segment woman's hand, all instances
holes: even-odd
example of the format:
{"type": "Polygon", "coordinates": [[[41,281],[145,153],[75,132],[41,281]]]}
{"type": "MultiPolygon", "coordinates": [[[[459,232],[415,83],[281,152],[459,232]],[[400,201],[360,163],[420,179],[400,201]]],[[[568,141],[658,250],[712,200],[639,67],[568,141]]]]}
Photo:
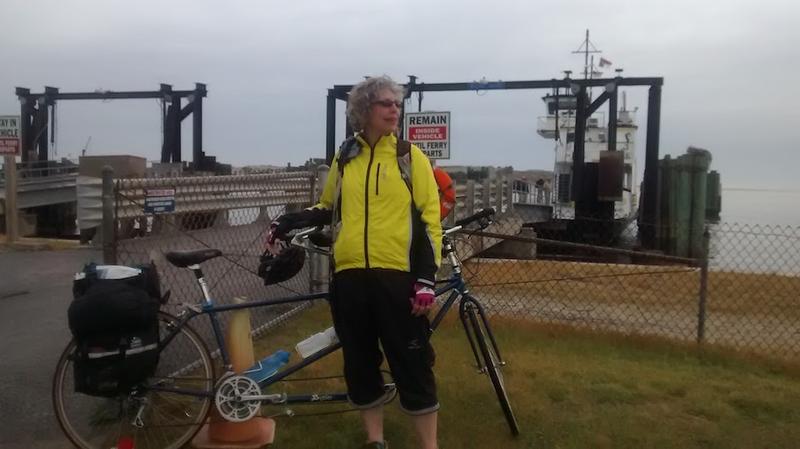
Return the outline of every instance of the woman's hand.
{"type": "Polygon", "coordinates": [[[413,296],[410,300],[412,304],[411,314],[415,316],[419,316],[427,314],[432,307],[435,301],[435,292],[430,286],[418,282],[414,284],[413,291],[413,296]]]}

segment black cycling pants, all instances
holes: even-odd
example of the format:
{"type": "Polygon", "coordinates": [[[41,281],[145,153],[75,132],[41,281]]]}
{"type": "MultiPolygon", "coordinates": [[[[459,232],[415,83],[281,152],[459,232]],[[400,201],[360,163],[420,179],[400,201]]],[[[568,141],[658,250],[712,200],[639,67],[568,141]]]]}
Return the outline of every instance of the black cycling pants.
{"type": "Polygon", "coordinates": [[[380,371],[383,355],[379,347],[379,342],[383,349],[399,393],[402,408],[408,413],[419,415],[436,411],[439,407],[434,376],[432,368],[434,353],[429,341],[430,333],[430,324],[427,316],[411,316],[411,299],[414,278],[410,273],[385,269],[352,269],[336,273],[333,278],[331,300],[331,306],[335,328],[343,347],[345,377],[350,401],[356,408],[367,409],[382,404],[384,400],[384,380],[380,371]]]}

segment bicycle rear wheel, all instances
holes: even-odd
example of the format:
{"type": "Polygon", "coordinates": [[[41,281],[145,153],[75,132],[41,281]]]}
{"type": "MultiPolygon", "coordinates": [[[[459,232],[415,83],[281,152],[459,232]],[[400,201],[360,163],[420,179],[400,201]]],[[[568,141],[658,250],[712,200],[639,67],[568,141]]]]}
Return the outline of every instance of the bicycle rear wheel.
{"type": "Polygon", "coordinates": [[[478,348],[483,359],[483,364],[492,384],[511,432],[515,436],[519,435],[519,426],[513,411],[511,407],[503,376],[500,370],[500,360],[495,351],[493,346],[487,342],[488,329],[484,329],[485,323],[483,317],[479,317],[475,307],[468,307],[466,311],[478,348]]]}
{"type": "MultiPolygon", "coordinates": [[[[52,398],[56,416],[63,431],[73,444],[83,449],[105,449],[116,447],[121,439],[132,438],[135,449],[177,449],[190,441],[203,425],[212,402],[211,396],[185,394],[154,389],[158,387],[187,391],[212,392],[214,387],[214,369],[211,357],[201,337],[189,325],[184,325],[162,350],[156,372],[139,394],[125,393],[113,398],[95,397],[76,392],[73,379],[75,342],[71,341],[62,354],[54,373],[52,398]]],[[[173,330],[178,321],[174,316],[159,312],[160,337],[163,341],[173,330]]]]}

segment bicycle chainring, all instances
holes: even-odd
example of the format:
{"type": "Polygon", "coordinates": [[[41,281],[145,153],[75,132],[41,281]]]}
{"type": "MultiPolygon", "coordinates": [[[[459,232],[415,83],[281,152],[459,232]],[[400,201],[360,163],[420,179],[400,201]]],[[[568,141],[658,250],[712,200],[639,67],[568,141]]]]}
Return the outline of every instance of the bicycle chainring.
{"type": "Polygon", "coordinates": [[[261,400],[245,400],[241,397],[261,395],[261,390],[258,384],[253,380],[245,376],[231,375],[233,376],[223,377],[218,383],[215,396],[215,404],[218,411],[225,420],[233,422],[240,422],[245,421],[256,416],[261,407],[261,400]]]}

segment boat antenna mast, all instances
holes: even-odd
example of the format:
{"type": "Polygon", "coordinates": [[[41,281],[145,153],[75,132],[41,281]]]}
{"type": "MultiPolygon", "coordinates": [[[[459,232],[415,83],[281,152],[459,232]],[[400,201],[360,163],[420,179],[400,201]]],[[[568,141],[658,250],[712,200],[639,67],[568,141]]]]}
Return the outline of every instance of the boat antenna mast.
{"type": "MultiPolygon", "coordinates": [[[[577,50],[571,52],[574,54],[584,54],[584,80],[592,79],[595,72],[593,54],[598,53],[602,53],[602,51],[598,50],[590,40],[589,36],[590,34],[589,29],[586,28],[585,39],[577,50]]],[[[590,100],[591,98],[591,91],[590,93],[590,100]]]]}

